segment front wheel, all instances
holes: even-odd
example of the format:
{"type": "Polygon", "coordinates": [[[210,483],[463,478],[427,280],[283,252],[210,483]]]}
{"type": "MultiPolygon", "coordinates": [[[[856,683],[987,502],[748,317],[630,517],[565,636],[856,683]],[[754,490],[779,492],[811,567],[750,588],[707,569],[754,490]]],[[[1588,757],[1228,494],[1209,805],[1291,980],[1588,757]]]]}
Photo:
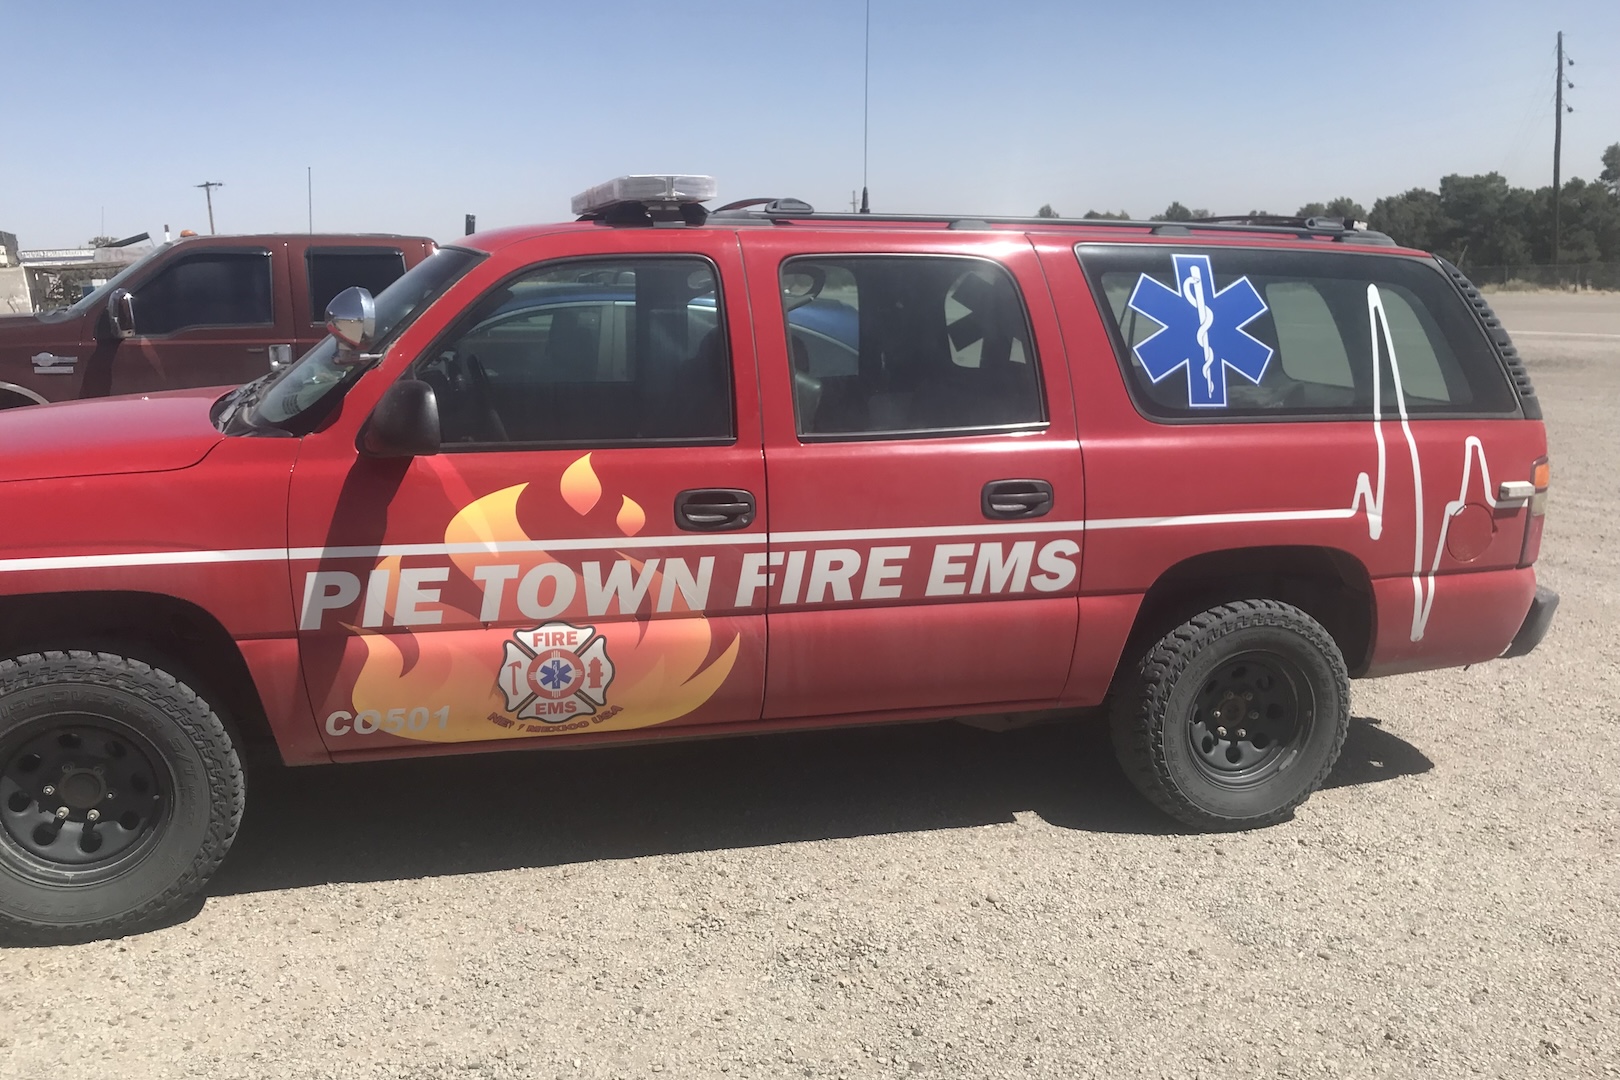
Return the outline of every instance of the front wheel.
{"type": "Polygon", "coordinates": [[[197,896],[234,839],[243,808],[244,782],[237,752],[220,718],[194,691],[167,673],[127,657],[76,651],[26,655],[0,662],[0,938],[21,942],[70,940],[127,933],[156,923],[197,896]]]}
{"type": "Polygon", "coordinates": [[[1337,759],[1349,726],[1349,681],[1343,658],[1333,639],[1317,621],[1296,607],[1271,600],[1245,600],[1214,607],[1181,624],[1148,649],[1120,686],[1112,704],[1111,725],[1115,749],[1129,778],[1155,805],[1180,821],[1199,828],[1228,830],[1266,826],[1285,819],[1322,784],[1337,759]]]}

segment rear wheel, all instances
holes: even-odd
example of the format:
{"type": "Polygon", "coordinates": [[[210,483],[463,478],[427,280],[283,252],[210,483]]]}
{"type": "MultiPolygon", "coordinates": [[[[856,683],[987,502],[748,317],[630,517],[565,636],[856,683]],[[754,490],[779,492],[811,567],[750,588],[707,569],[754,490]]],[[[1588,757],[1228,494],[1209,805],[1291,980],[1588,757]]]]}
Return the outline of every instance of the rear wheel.
{"type": "Polygon", "coordinates": [[[0,662],[0,935],[18,941],[69,940],[131,932],[159,921],[197,896],[230,847],[243,811],[244,783],[238,755],[220,718],[193,690],[163,671],[126,657],[88,652],[52,652],[0,662]]]}
{"type": "Polygon", "coordinates": [[[1178,820],[1202,829],[1237,829],[1264,826],[1286,819],[1326,778],[1338,756],[1348,728],[1350,686],[1342,654],[1323,627],[1300,609],[1275,601],[1250,599],[1206,610],[1170,632],[1147,651],[1116,693],[1111,716],[1114,745],[1126,773],[1151,801],[1178,820]]]}

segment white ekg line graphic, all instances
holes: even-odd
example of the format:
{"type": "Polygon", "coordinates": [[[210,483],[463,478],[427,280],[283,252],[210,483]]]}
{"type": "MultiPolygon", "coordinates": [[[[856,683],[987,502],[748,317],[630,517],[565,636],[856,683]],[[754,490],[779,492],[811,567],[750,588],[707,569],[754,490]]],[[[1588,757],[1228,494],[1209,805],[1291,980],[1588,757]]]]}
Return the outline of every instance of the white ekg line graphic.
{"type": "Polygon", "coordinates": [[[1445,505],[1433,557],[1426,574],[1423,565],[1425,519],[1420,455],[1410,425],[1398,360],[1379,288],[1370,283],[1367,292],[1373,369],[1373,430],[1377,451],[1377,482],[1375,491],[1368,473],[1358,475],[1352,501],[1352,513],[1366,506],[1370,539],[1379,540],[1382,531],[1386,470],[1386,447],[1382,429],[1382,388],[1378,361],[1380,341],[1389,361],[1400,424],[1408,449],[1414,483],[1414,559],[1413,574],[1414,606],[1410,640],[1421,641],[1434,603],[1437,571],[1444,552],[1451,519],[1466,505],[1474,459],[1478,459],[1485,503],[1494,510],[1498,504],[1493,491],[1488,464],[1481,440],[1473,434],[1464,438],[1464,458],[1458,497],[1445,505]]]}

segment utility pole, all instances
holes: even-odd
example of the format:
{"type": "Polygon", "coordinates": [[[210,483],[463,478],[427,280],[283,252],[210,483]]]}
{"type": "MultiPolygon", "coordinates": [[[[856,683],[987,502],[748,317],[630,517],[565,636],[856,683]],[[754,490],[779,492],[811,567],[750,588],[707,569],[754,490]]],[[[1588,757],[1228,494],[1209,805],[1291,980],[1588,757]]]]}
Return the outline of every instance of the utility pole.
{"type": "Polygon", "coordinates": [[[1560,30],[1557,34],[1557,56],[1555,120],[1555,135],[1553,161],[1553,189],[1552,193],[1553,213],[1552,262],[1555,267],[1559,264],[1560,232],[1560,171],[1562,118],[1564,109],[1563,102],[1564,76],[1563,35],[1560,30]]]}
{"type": "Polygon", "coordinates": [[[222,182],[204,182],[194,186],[204,189],[207,201],[210,231],[210,236],[215,233],[214,219],[212,210],[211,193],[213,188],[224,186],[222,182]]]}
{"type": "Polygon", "coordinates": [[[1555,134],[1553,158],[1553,182],[1552,201],[1553,215],[1552,264],[1558,266],[1560,259],[1561,144],[1562,118],[1566,112],[1574,112],[1573,107],[1565,106],[1563,96],[1565,88],[1573,89],[1575,85],[1566,78],[1565,66],[1573,66],[1574,61],[1565,57],[1563,46],[1563,35],[1561,31],[1557,33],[1557,66],[1555,88],[1555,134]]]}

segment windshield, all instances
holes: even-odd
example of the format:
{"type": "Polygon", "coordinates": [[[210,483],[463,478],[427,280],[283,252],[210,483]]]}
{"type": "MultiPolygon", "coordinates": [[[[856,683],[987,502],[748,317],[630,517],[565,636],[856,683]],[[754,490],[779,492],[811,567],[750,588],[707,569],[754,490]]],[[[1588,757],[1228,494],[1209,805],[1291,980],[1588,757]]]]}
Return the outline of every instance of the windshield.
{"type": "MultiPolygon", "coordinates": [[[[273,426],[303,434],[324,411],[314,408],[340,386],[352,383],[369,367],[368,363],[340,365],[338,340],[329,334],[272,382],[265,384],[246,419],[253,427],[273,426]]],[[[460,248],[443,248],[410,270],[376,297],[374,342],[370,347],[374,355],[380,355],[431,303],[483,257],[480,253],[460,248]]]]}
{"type": "Polygon", "coordinates": [[[140,268],[145,266],[161,253],[174,245],[170,242],[159,246],[121,270],[115,275],[81,298],[69,307],[40,313],[41,318],[51,321],[61,320],[82,315],[108,295],[112,290],[121,286],[140,268]]]}

